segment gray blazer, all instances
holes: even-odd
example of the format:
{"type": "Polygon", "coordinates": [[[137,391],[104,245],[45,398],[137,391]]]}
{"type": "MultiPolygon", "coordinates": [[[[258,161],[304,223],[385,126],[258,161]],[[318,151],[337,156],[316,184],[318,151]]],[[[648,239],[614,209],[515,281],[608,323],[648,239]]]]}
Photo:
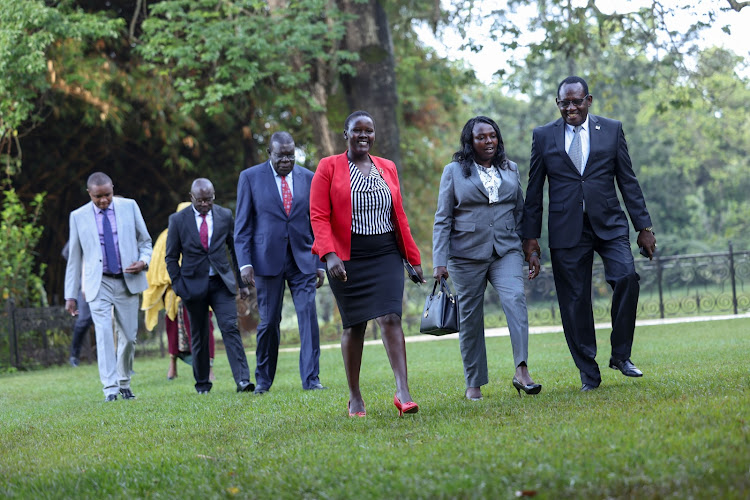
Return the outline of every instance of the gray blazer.
{"type": "MultiPolygon", "coordinates": [[[[94,300],[98,293],[101,283],[103,268],[103,256],[96,221],[93,202],[90,202],[70,213],[69,222],[70,227],[69,246],[69,255],[67,263],[65,279],[65,299],[77,299],[78,291],[81,285],[88,303],[94,300]]],[[[114,197],[112,201],[115,213],[121,264],[123,269],[138,261],[149,264],[152,252],[152,241],[137,203],[131,199],[114,197]]],[[[125,283],[131,294],[140,293],[149,287],[145,271],[135,274],[124,273],[125,283]]]]}
{"type": "Polygon", "coordinates": [[[447,266],[448,259],[453,256],[476,260],[486,260],[491,258],[494,247],[500,257],[513,250],[522,251],[520,232],[523,214],[524,201],[517,164],[509,161],[509,169],[497,169],[501,173],[502,183],[499,189],[499,202],[489,205],[489,196],[480,178],[475,165],[471,166],[471,174],[469,178],[464,177],[460,163],[454,162],[445,166],[441,179],[439,195],[433,230],[433,267],[447,266]]]}

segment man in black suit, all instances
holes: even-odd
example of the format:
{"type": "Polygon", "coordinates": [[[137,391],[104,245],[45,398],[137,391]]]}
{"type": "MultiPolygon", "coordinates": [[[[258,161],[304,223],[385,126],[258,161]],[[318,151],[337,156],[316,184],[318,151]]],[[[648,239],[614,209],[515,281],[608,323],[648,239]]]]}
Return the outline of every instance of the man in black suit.
{"type": "Polygon", "coordinates": [[[593,98],[585,81],[581,77],[571,76],[560,82],[556,102],[563,118],[534,129],[523,223],[524,252],[531,265],[538,261],[540,249],[537,239],[541,232],[544,179],[549,180],[549,208],[548,223],[551,260],[566,341],[581,376],[583,392],[597,388],[601,382],[601,375],[595,359],[597,349],[591,300],[591,277],[594,251],[598,252],[604,263],[606,280],[613,289],[611,314],[612,322],[610,367],[619,370],[626,376],[639,377],[643,374],[630,360],[639,291],[639,281],[630,247],[628,222],[619,202],[615,188],[616,181],[633,225],[639,233],[637,242],[643,253],[652,258],[656,248],[652,225],[641,189],[632,167],[621,122],[588,114],[593,98]]]}
{"type": "MultiPolygon", "coordinates": [[[[230,210],[214,204],[215,192],[212,184],[208,179],[200,178],[193,182],[190,193],[192,205],[170,216],[169,221],[165,260],[173,289],[182,299],[190,317],[194,376],[196,389],[199,394],[209,393],[212,386],[209,376],[210,370],[208,308],[212,308],[222,335],[230,366],[239,392],[252,391],[255,385],[250,382],[250,373],[237,322],[236,291],[240,276],[233,244],[234,220],[230,210]],[[227,251],[231,257],[231,264],[228,258],[227,251]]],[[[240,290],[240,296],[245,299],[250,293],[244,285],[240,290]]]]}

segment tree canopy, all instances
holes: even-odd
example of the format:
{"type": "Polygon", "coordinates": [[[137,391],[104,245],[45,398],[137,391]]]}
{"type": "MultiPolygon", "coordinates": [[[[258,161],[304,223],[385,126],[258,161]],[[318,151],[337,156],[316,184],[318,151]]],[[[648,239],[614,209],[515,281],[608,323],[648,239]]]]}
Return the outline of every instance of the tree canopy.
{"type": "MultiPolygon", "coordinates": [[[[398,160],[409,221],[429,268],[433,219],[441,170],[457,147],[462,124],[477,113],[491,116],[500,124],[509,157],[520,165],[525,183],[532,128],[559,116],[553,102],[558,81],[574,72],[587,79],[594,95],[594,113],[622,120],[636,170],[658,230],[661,251],[667,254],[719,249],[730,240],[743,247],[750,246],[747,154],[750,144],[745,103],[750,92],[746,55],[695,44],[713,17],[697,19],[689,29],[674,33],[665,21],[672,10],[688,8],[688,2],[649,1],[646,7],[628,11],[628,4],[604,11],[604,1],[510,0],[492,12],[481,11],[479,2],[340,0],[111,0],[105,3],[92,0],[0,0],[0,158],[13,193],[28,204],[43,192],[45,211],[32,213],[44,230],[36,248],[38,264],[47,264],[45,282],[52,302],[62,289],[63,262],[58,255],[67,238],[67,213],[87,201],[83,183],[92,171],[105,170],[114,178],[116,193],[137,199],[154,237],[166,227],[167,217],[186,196],[193,177],[211,177],[221,204],[233,208],[239,171],[264,160],[269,134],[281,129],[293,133],[301,162],[313,169],[321,157],[344,150],[341,129],[345,116],[361,106],[376,114],[379,153],[398,160]],[[476,45],[472,32],[477,16],[484,16],[508,51],[525,49],[525,58],[509,58],[493,85],[480,84],[469,66],[445,59],[418,38],[416,26],[429,25],[437,35],[454,26],[464,33],[467,46],[476,45]],[[513,9],[535,7],[526,27],[509,21],[513,9]]],[[[745,7],[740,2],[709,1],[708,12],[745,7]]]]}

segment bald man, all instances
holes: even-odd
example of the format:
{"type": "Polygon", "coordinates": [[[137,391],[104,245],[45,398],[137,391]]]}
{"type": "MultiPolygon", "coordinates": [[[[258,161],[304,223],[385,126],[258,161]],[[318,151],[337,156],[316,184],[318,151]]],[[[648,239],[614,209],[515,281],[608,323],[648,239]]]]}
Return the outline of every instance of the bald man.
{"type": "MultiPolygon", "coordinates": [[[[200,178],[193,182],[190,193],[192,205],[170,216],[169,221],[165,260],[174,292],[181,297],[190,317],[194,377],[196,391],[200,394],[206,394],[212,389],[212,383],[209,379],[210,369],[209,338],[209,305],[213,311],[222,335],[227,355],[236,385],[237,392],[253,391],[255,387],[251,381],[248,365],[238,326],[236,301],[237,285],[241,280],[233,243],[234,221],[231,210],[214,204],[215,194],[214,186],[208,179],[200,178]],[[231,255],[231,264],[227,255],[231,255]]],[[[239,290],[241,298],[246,298],[250,292],[243,284],[239,290]]]]}

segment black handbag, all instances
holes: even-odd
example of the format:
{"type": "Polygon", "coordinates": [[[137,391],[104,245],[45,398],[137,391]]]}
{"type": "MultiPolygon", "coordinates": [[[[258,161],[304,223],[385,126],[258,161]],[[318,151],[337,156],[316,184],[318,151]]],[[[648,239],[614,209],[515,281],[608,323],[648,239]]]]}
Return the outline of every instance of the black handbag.
{"type": "Polygon", "coordinates": [[[440,277],[440,281],[436,280],[432,292],[426,299],[420,325],[420,333],[428,334],[438,336],[459,332],[459,318],[458,297],[452,293],[448,284],[444,277],[440,277]]]}

